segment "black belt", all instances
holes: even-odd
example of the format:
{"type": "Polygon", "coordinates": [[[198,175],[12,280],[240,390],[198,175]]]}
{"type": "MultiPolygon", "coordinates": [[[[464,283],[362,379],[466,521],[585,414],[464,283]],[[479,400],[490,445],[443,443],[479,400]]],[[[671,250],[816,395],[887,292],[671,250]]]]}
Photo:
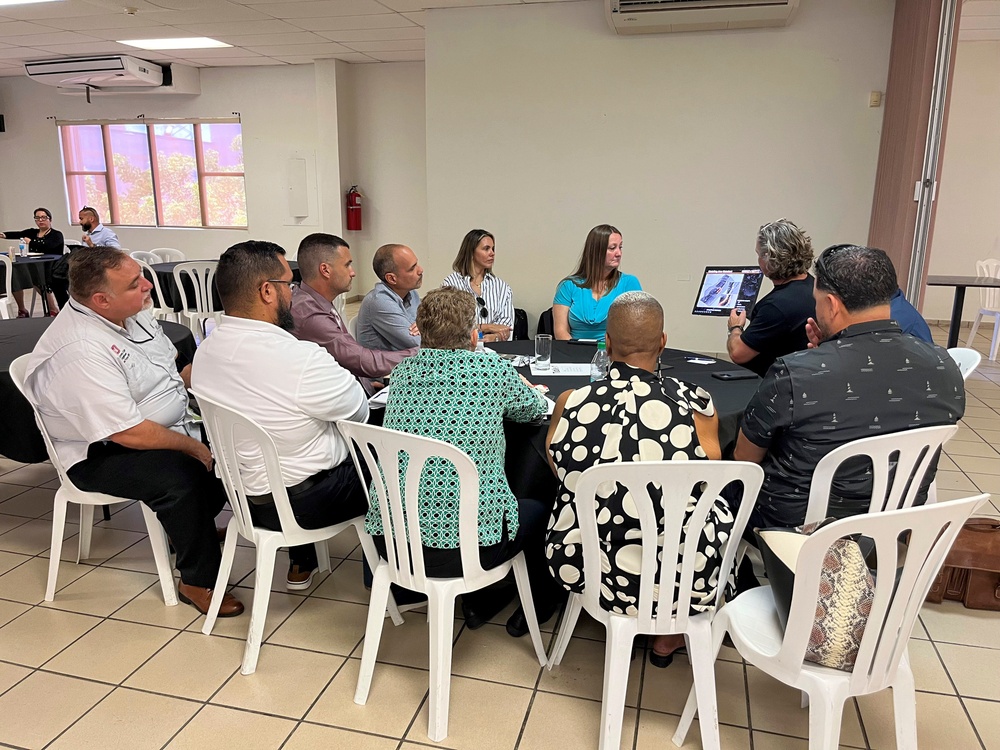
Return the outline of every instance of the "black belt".
{"type": "MultiPolygon", "coordinates": [[[[289,498],[302,494],[323,481],[333,473],[335,467],[320,472],[291,487],[285,488],[289,498]]],[[[268,493],[258,496],[248,496],[248,500],[253,504],[258,506],[263,505],[273,504],[273,494],[268,493]]]]}

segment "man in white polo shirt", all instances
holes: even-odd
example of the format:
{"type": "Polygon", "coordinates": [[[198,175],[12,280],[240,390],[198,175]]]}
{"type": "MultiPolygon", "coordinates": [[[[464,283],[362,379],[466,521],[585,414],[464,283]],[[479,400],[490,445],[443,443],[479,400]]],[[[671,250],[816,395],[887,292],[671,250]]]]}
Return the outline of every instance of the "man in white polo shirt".
{"type": "MultiPolygon", "coordinates": [[[[176,566],[181,574],[178,597],[206,613],[221,559],[214,519],[225,503],[224,487],[211,471],[213,459],[209,449],[195,437],[200,432],[187,418],[187,391],[175,364],[176,350],[150,314],[141,310],[151,287],[136,262],[116,248],[98,247],[73,255],[69,260],[70,303],[46,330],[33,351],[26,374],[26,392],[47,427],[55,449],[71,480],[83,490],[143,501],[155,512],[177,551],[176,566]]],[[[239,615],[244,606],[231,595],[225,596],[219,616],[239,615]]]]}
{"type": "MultiPolygon", "coordinates": [[[[368,411],[366,395],[359,382],[319,345],[295,338],[290,332],[294,325],[291,309],[293,277],[282,248],[271,242],[250,241],[231,246],[220,258],[215,279],[226,314],[195,355],[191,376],[195,392],[237,409],[260,424],[274,440],[293,512],[301,527],[315,530],[366,513],[367,497],[350,458],[348,449],[334,423],[338,420],[367,421],[368,411]]],[[[249,444],[239,450],[246,459],[240,468],[250,498],[252,518],[257,525],[279,531],[280,523],[259,451],[249,444]]],[[[313,544],[289,549],[290,567],[285,585],[294,591],[308,588],[318,565],[313,544]]]]}

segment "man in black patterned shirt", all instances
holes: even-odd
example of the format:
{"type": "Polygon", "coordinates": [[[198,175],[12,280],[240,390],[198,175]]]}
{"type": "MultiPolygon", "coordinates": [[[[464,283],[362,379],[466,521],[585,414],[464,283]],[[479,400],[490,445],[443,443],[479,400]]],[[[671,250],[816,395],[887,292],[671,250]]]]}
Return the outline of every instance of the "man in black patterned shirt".
{"type": "MultiPolygon", "coordinates": [[[[965,394],[962,375],[946,350],[904,333],[890,319],[889,302],[898,287],[893,266],[883,250],[841,244],[825,250],[815,264],[816,319],[809,319],[810,348],[778,359],[751,400],[744,415],[733,458],[761,463],[766,477],[749,527],[798,525],[804,521],[812,475],[819,461],[830,451],[852,440],[914,428],[955,423],[964,414],[965,394]]],[[[871,474],[866,475],[867,460],[844,464],[834,479],[828,515],[843,517],[867,511],[871,490],[871,474]]],[[[936,469],[936,461],[923,483],[928,486],[936,469]]]]}

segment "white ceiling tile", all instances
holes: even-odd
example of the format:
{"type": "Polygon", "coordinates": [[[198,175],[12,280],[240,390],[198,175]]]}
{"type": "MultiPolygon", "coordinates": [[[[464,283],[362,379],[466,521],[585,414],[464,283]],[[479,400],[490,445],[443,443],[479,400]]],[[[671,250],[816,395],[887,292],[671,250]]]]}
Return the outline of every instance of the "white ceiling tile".
{"type": "Polygon", "coordinates": [[[240,21],[269,20],[271,16],[248,7],[227,2],[224,6],[194,10],[167,11],[154,15],[157,21],[165,24],[190,26],[194,24],[209,23],[222,23],[240,21]]]}
{"type": "Polygon", "coordinates": [[[418,26],[403,28],[373,29],[339,30],[319,32],[326,38],[338,42],[380,41],[425,39],[425,30],[418,26]]]}
{"type": "MultiPolygon", "coordinates": [[[[25,20],[60,18],[85,17],[107,13],[107,9],[104,9],[84,0],[62,0],[58,3],[52,2],[26,5],[4,6],[2,13],[3,17],[25,20]]],[[[122,12],[120,5],[117,12],[122,12]]]]}
{"type": "Polygon", "coordinates": [[[347,16],[388,13],[388,9],[375,0],[314,0],[305,2],[295,2],[259,5],[253,7],[278,18],[309,18],[333,16],[347,16]]]}
{"type": "Polygon", "coordinates": [[[35,34],[17,37],[3,37],[4,42],[25,46],[41,47],[46,46],[64,44],[92,43],[104,41],[97,38],[75,32],[50,29],[48,34],[35,34]]]}
{"type": "Polygon", "coordinates": [[[117,54],[126,54],[134,56],[142,56],[143,52],[128,46],[109,41],[39,46],[39,49],[43,49],[49,53],[51,57],[58,57],[66,55],[117,54]]]}
{"type": "Polygon", "coordinates": [[[0,37],[29,35],[45,33],[52,33],[53,27],[22,21],[7,21],[0,24],[0,37]]]}
{"type": "Polygon", "coordinates": [[[8,67],[0,67],[0,77],[13,77],[23,75],[23,70],[19,67],[8,67]]]}
{"type": "Polygon", "coordinates": [[[191,32],[164,25],[156,25],[138,28],[92,29],[88,29],[87,33],[93,36],[110,41],[145,39],[181,38],[193,36],[191,32]]]}
{"type": "Polygon", "coordinates": [[[424,52],[422,51],[395,51],[371,52],[371,56],[382,62],[396,62],[423,61],[425,58],[424,52]]]}
{"type": "Polygon", "coordinates": [[[336,30],[389,28],[413,26],[412,22],[398,14],[392,12],[376,15],[332,16],[321,18],[300,18],[288,19],[288,22],[294,24],[302,29],[318,32],[336,30]]]}
{"type": "Polygon", "coordinates": [[[244,49],[233,47],[227,48],[192,49],[186,50],[172,50],[171,54],[179,59],[208,59],[219,58],[252,57],[257,54],[244,49]]]}
{"type": "Polygon", "coordinates": [[[355,51],[355,50],[333,42],[326,42],[321,44],[295,45],[276,45],[258,46],[247,48],[252,51],[267,56],[296,55],[330,56],[339,53],[355,51]]]}
{"type": "Polygon", "coordinates": [[[416,11],[404,13],[402,15],[406,18],[421,26],[426,26],[426,11],[416,11]]]}
{"type": "Polygon", "coordinates": [[[346,45],[353,50],[364,53],[386,51],[409,51],[424,50],[425,46],[424,40],[418,40],[382,41],[365,41],[351,42],[346,45]]]}
{"type": "Polygon", "coordinates": [[[220,35],[215,38],[238,47],[246,47],[264,45],[282,45],[289,44],[322,43],[329,40],[325,37],[314,33],[303,31],[291,32],[267,35],[220,35]]]}
{"type": "Polygon", "coordinates": [[[281,55],[274,57],[290,64],[307,64],[315,62],[316,60],[331,59],[343,60],[349,62],[378,62],[370,57],[361,53],[353,52],[347,52],[333,55],[325,56],[281,55]]]}
{"type": "Polygon", "coordinates": [[[231,67],[267,66],[284,65],[285,63],[276,59],[260,56],[250,57],[219,59],[219,58],[195,60],[189,62],[191,63],[206,67],[231,67]]]}
{"type": "MultiPolygon", "coordinates": [[[[214,38],[221,34],[238,34],[243,35],[266,34],[272,34],[301,31],[299,28],[280,20],[274,19],[270,20],[243,21],[228,23],[178,24],[175,30],[182,29],[189,32],[214,38]]],[[[191,34],[178,34],[182,36],[191,34]]]]}
{"type": "Polygon", "coordinates": [[[401,12],[421,12],[426,6],[427,0],[380,0],[381,4],[392,11],[401,12]]]}
{"type": "MultiPolygon", "coordinates": [[[[237,0],[153,0],[156,6],[169,10],[201,10],[219,8],[224,8],[228,6],[245,4],[237,0]]],[[[123,0],[118,0],[119,4],[123,0]]],[[[96,0],[89,0],[92,2],[96,0]]]]}
{"type": "Polygon", "coordinates": [[[7,60],[14,60],[37,59],[51,54],[41,50],[25,47],[11,47],[4,49],[0,49],[0,59],[7,60]]]}
{"type": "Polygon", "coordinates": [[[81,30],[91,35],[106,38],[117,29],[140,29],[152,27],[159,25],[155,18],[148,16],[131,16],[120,14],[107,14],[84,18],[77,17],[65,18],[50,18],[45,20],[45,24],[52,27],[68,30],[81,30]]]}

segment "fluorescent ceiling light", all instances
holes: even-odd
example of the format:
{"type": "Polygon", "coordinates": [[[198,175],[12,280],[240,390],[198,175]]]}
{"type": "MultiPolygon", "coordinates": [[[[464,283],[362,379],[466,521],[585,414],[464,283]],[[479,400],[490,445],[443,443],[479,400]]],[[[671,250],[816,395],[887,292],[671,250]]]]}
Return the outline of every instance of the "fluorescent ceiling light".
{"type": "Polygon", "coordinates": [[[35,4],[47,2],[53,2],[57,0],[0,0],[0,6],[9,6],[18,5],[35,4]]]}
{"type": "Polygon", "coordinates": [[[206,37],[196,37],[192,38],[163,38],[155,39],[119,40],[120,44],[126,45],[148,50],[175,50],[221,48],[231,47],[232,45],[206,37]]]}

